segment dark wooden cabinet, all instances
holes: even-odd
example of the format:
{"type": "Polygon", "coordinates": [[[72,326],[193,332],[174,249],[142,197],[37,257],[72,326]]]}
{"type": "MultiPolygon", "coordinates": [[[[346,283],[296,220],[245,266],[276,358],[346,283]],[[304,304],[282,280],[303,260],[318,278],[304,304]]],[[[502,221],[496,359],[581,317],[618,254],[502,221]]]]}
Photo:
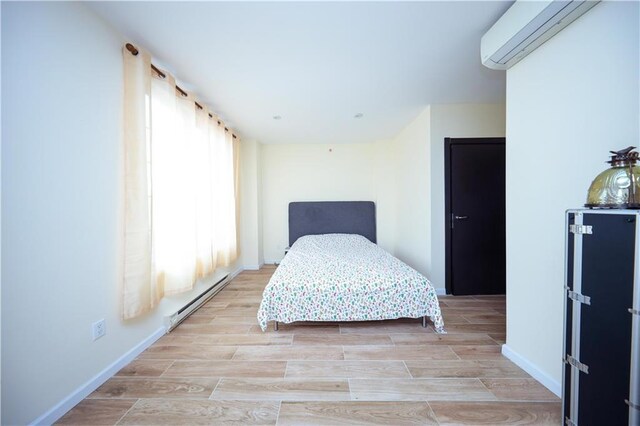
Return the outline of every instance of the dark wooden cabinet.
{"type": "Polygon", "coordinates": [[[637,285],[640,265],[639,234],[640,210],[569,210],[566,219],[566,267],[563,399],[564,425],[627,425],[640,426],[640,385],[638,377],[640,366],[640,349],[638,335],[640,324],[640,290],[637,285]]]}

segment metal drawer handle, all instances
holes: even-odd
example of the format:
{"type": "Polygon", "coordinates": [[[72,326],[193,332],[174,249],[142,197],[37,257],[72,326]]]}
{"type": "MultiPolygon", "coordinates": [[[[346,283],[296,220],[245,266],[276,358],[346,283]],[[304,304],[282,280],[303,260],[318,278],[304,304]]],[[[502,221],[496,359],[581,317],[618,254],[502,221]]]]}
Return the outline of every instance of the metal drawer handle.
{"type": "Polygon", "coordinates": [[[453,217],[457,220],[463,220],[468,219],[468,216],[455,216],[453,217]]]}
{"type": "Polygon", "coordinates": [[[634,308],[629,308],[628,311],[629,312],[634,315],[640,315],[640,311],[638,310],[632,309],[634,308]]]}

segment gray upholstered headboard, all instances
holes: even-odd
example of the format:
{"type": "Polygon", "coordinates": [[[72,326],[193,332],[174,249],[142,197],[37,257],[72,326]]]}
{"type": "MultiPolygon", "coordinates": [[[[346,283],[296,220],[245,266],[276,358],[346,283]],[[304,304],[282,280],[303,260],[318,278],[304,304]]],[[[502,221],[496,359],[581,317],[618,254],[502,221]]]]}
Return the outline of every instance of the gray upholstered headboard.
{"type": "Polygon", "coordinates": [[[290,247],[300,236],[334,233],[358,234],[368,238],[371,242],[376,243],[376,228],[375,203],[366,201],[351,201],[345,202],[340,201],[336,202],[290,202],[289,207],[289,243],[290,247]]]}

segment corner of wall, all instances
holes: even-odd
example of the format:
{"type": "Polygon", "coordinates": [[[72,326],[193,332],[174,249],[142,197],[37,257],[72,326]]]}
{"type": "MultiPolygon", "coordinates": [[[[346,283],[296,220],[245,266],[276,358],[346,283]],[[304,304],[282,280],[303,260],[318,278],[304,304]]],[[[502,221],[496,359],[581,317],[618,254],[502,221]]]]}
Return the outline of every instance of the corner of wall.
{"type": "Polygon", "coordinates": [[[560,382],[541,369],[535,364],[515,351],[506,344],[502,345],[501,353],[515,364],[521,368],[557,396],[561,398],[562,386],[560,382]]]}
{"type": "Polygon", "coordinates": [[[80,386],[53,407],[30,423],[34,425],[46,425],[53,424],[84,399],[119,371],[160,338],[167,332],[166,327],[162,326],[113,362],[89,380],[80,386]]]}
{"type": "Polygon", "coordinates": [[[393,140],[392,144],[395,181],[393,192],[393,204],[399,206],[407,206],[407,208],[395,209],[394,226],[395,239],[394,244],[394,254],[401,260],[429,278],[431,267],[431,234],[430,229],[431,223],[430,202],[431,198],[430,169],[430,148],[431,106],[426,106],[393,140]]]}
{"type": "Polygon", "coordinates": [[[260,144],[255,140],[243,140],[242,144],[240,160],[240,197],[241,201],[240,212],[240,228],[241,262],[245,269],[254,269],[260,266],[261,260],[261,227],[260,194],[261,190],[260,173],[260,144]]]}
{"type": "Polygon", "coordinates": [[[264,258],[263,233],[264,226],[263,223],[263,180],[262,155],[263,145],[259,141],[256,146],[257,152],[256,154],[257,158],[257,209],[258,223],[257,221],[258,229],[258,262],[261,267],[265,262],[264,258]]]}

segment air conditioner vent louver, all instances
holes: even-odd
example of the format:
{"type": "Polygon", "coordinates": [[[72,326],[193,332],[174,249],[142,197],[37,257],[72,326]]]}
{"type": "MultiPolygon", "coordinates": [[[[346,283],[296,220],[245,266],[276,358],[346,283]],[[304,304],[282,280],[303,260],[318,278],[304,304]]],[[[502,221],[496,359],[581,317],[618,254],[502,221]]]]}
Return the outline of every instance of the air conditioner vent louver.
{"type": "Polygon", "coordinates": [[[574,1],[562,0],[547,0],[545,1],[517,1],[492,27],[482,38],[481,45],[481,59],[483,64],[489,68],[502,70],[508,69],[576,19],[597,4],[599,0],[574,1]]]}

